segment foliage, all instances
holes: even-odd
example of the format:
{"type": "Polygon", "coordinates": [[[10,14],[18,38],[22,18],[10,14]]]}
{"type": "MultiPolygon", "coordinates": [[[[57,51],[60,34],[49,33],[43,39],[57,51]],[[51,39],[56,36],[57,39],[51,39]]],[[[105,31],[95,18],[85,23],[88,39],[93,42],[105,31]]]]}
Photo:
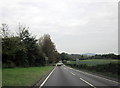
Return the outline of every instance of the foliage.
{"type": "Polygon", "coordinates": [[[49,63],[53,63],[57,61],[57,59],[59,56],[59,54],[56,49],[54,44],[51,39],[49,34],[45,34],[44,36],[39,39],[39,44],[43,53],[45,57],[48,57],[48,61],[49,63]]]}
{"type": "Polygon", "coordinates": [[[91,56],[87,55],[75,54],[68,54],[63,52],[63,53],[60,54],[60,55],[63,61],[64,60],[70,60],[75,61],[77,59],[81,60],[92,59],[107,59],[105,58],[110,59],[120,59],[120,55],[112,54],[114,53],[104,54],[98,54],[91,56]]]}
{"type": "Polygon", "coordinates": [[[69,54],[63,52],[63,53],[60,54],[62,61],[65,60],[70,60],[71,58],[69,55],[69,54]]]}
{"type": "MultiPolygon", "coordinates": [[[[68,65],[74,68],[85,70],[91,71],[98,72],[101,74],[102,73],[109,74],[107,73],[112,74],[110,76],[112,77],[113,74],[115,77],[118,77],[120,73],[120,69],[119,71],[120,67],[120,60],[108,59],[93,59],[89,60],[80,60],[80,62],[78,63],[72,62],[74,61],[70,61],[67,63],[65,64],[68,65]]],[[[119,78],[120,80],[120,77],[119,78]]]]}
{"type": "Polygon", "coordinates": [[[5,23],[4,26],[3,24],[1,28],[2,42],[2,52],[3,60],[2,58],[3,66],[4,67],[24,67],[37,66],[41,66],[45,65],[45,57],[47,56],[49,58],[49,62],[53,63],[54,62],[58,61],[59,55],[59,54],[56,49],[54,44],[51,40],[49,35],[48,34],[43,36],[41,42],[39,40],[39,45],[37,41],[38,41],[35,37],[30,34],[28,30],[29,28],[24,27],[20,25],[19,26],[19,30],[17,34],[18,35],[10,35],[8,27],[5,23]]]}

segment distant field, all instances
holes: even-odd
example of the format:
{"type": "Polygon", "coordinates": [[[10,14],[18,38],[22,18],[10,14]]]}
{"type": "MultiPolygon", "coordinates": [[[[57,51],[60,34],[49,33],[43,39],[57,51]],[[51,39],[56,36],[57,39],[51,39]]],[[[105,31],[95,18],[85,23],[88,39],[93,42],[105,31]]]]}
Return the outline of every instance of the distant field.
{"type": "MultiPolygon", "coordinates": [[[[85,64],[89,66],[93,66],[103,64],[116,63],[120,63],[120,60],[108,59],[90,59],[86,60],[81,60],[77,63],[80,64],[85,64]]],[[[74,63],[76,62],[72,62],[70,63],[74,63]]]]}
{"type": "Polygon", "coordinates": [[[22,68],[16,68],[4,69],[2,70],[3,74],[2,72],[3,75],[1,76],[3,77],[2,81],[2,85],[5,86],[31,86],[44,75],[54,67],[52,66],[48,66],[44,67],[36,67],[22,68]]]}
{"type": "Polygon", "coordinates": [[[103,75],[117,79],[119,79],[120,81],[120,74],[118,74],[120,71],[120,60],[108,59],[91,59],[87,60],[80,60],[80,61],[76,63],[75,61],[67,61],[66,65],[68,65],[74,68],[81,69],[79,70],[84,70],[97,73],[103,75]]]}

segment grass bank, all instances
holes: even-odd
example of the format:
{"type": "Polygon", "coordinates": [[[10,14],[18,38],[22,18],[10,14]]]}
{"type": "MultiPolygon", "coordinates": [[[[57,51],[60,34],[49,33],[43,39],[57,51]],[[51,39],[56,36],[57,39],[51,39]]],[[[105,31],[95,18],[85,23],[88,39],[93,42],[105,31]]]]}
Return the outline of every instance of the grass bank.
{"type": "MultiPolygon", "coordinates": [[[[87,66],[91,66],[102,65],[112,63],[120,63],[120,60],[115,59],[117,60],[113,59],[89,59],[87,60],[79,60],[79,62],[77,64],[86,64],[87,66]]],[[[77,63],[75,61],[69,61],[67,62],[71,64],[75,64],[77,63]]]]}
{"type": "Polygon", "coordinates": [[[105,76],[110,77],[117,80],[120,80],[120,60],[108,59],[91,59],[87,60],[81,60],[78,62],[77,63],[73,61],[68,61],[66,64],[74,68],[90,72],[98,74],[105,76]]]}
{"type": "Polygon", "coordinates": [[[52,66],[46,66],[44,67],[36,67],[22,68],[6,68],[2,70],[2,86],[31,86],[43,76],[48,73],[48,71],[52,70],[54,67],[52,66]]]}
{"type": "Polygon", "coordinates": [[[2,69],[0,67],[0,88],[2,87],[2,69]]]}

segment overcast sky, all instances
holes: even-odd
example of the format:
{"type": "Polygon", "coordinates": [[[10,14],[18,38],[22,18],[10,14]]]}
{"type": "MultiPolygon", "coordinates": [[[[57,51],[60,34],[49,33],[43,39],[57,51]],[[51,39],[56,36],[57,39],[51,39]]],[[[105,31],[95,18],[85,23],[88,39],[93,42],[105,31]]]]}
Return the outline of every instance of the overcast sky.
{"type": "Polygon", "coordinates": [[[17,28],[19,23],[20,23],[27,26],[31,28],[29,29],[31,33],[37,36],[37,38],[38,38],[47,33],[51,35],[51,40],[55,43],[56,47],[59,52],[75,53],[79,54],[84,53],[98,53],[96,54],[105,53],[118,53],[118,1],[116,0],[3,0],[0,4],[0,24],[5,23],[9,25],[9,29],[12,31],[16,31],[17,28]]]}

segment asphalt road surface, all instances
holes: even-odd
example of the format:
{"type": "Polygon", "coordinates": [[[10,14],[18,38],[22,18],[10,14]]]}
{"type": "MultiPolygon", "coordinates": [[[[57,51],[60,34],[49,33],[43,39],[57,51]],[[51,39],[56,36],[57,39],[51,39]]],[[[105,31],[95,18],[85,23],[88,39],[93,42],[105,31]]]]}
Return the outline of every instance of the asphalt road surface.
{"type": "Polygon", "coordinates": [[[75,87],[76,86],[88,88],[88,87],[91,88],[97,88],[101,86],[101,88],[120,88],[120,83],[119,83],[115,81],[111,80],[98,76],[94,75],[81,71],[76,70],[72,68],[68,67],[64,65],[63,66],[59,66],[55,67],[55,68],[49,77],[44,83],[43,87],[52,86],[62,86],[60,87],[65,86],[63,87],[67,86],[71,86],[75,87]]]}

